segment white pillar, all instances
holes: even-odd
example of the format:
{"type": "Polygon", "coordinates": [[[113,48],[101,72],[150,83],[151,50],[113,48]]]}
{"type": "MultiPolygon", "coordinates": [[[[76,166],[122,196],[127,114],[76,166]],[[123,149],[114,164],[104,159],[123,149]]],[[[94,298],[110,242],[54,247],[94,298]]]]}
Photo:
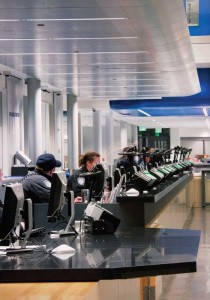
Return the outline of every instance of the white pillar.
{"type": "Polygon", "coordinates": [[[180,129],[178,128],[171,128],[170,131],[170,147],[173,148],[177,146],[180,146],[180,129]]]}
{"type": "Polygon", "coordinates": [[[120,121],[120,126],[121,142],[121,148],[122,148],[126,147],[128,142],[127,135],[127,123],[122,121],[120,121]]]}
{"type": "Polygon", "coordinates": [[[102,156],[102,118],[101,111],[98,111],[94,110],[93,113],[93,150],[97,152],[102,156]]]}
{"type": "MultiPolygon", "coordinates": [[[[171,128],[170,131],[170,148],[172,149],[177,146],[180,146],[181,142],[180,144],[180,129],[178,128],[171,128]]],[[[175,155],[171,154],[171,159],[173,162],[173,156],[175,155]]]]}
{"type": "Polygon", "coordinates": [[[137,126],[135,125],[131,125],[131,142],[132,144],[137,146],[138,149],[138,135],[137,126]]]}
{"type": "Polygon", "coordinates": [[[61,94],[53,93],[53,97],[54,115],[54,153],[55,157],[61,161],[63,166],[63,97],[61,94]]]}
{"type": "Polygon", "coordinates": [[[67,95],[67,125],[68,145],[68,167],[70,170],[77,169],[78,167],[79,153],[78,149],[79,149],[78,135],[79,137],[78,130],[78,108],[77,97],[74,95],[67,95]]]}
{"type": "Polygon", "coordinates": [[[112,111],[110,111],[106,113],[105,126],[105,160],[108,166],[110,166],[114,165],[114,126],[113,115],[112,111]]]}
{"type": "Polygon", "coordinates": [[[33,78],[29,78],[27,79],[28,101],[28,118],[29,140],[29,156],[31,159],[33,163],[35,163],[37,158],[40,154],[42,154],[43,149],[42,144],[42,117],[41,96],[41,83],[39,79],[33,78]]]}

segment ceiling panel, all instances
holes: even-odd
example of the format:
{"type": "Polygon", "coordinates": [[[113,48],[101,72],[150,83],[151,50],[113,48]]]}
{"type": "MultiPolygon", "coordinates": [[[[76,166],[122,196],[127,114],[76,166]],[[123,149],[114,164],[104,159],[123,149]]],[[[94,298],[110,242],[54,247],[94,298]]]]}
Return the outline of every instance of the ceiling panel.
{"type": "Polygon", "coordinates": [[[11,68],[11,74],[25,79],[32,77],[39,78],[44,86],[50,91],[60,91],[64,93],[72,93],[77,96],[79,108],[91,108],[96,99],[106,107],[110,99],[132,99],[137,97],[146,99],[168,97],[179,97],[192,95],[200,92],[200,85],[192,46],[185,14],[183,0],[105,0],[58,0],[38,0],[34,1],[22,0],[0,0],[0,73],[11,68]]]}

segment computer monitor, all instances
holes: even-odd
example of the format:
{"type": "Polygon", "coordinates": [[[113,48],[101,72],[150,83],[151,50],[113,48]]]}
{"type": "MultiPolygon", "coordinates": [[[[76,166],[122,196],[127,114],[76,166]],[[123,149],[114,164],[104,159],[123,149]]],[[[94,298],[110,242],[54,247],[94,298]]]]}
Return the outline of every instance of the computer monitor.
{"type": "Polygon", "coordinates": [[[25,165],[26,166],[30,164],[31,163],[31,159],[25,154],[21,151],[17,151],[15,154],[15,159],[18,159],[20,162],[21,163],[25,165]]]}
{"type": "Polygon", "coordinates": [[[105,182],[105,171],[102,164],[97,164],[93,172],[95,171],[97,174],[97,175],[94,180],[92,191],[93,195],[92,195],[93,197],[96,201],[101,199],[103,193],[105,182]]]}
{"type": "Polygon", "coordinates": [[[119,182],[121,177],[121,173],[119,168],[116,168],[113,175],[114,179],[114,187],[116,187],[119,182]]]}
{"type": "Polygon", "coordinates": [[[65,195],[66,191],[67,182],[66,175],[65,171],[55,171],[57,172],[53,172],[52,177],[51,187],[50,196],[49,202],[47,215],[49,223],[55,221],[61,218],[61,212],[63,208],[65,203],[67,203],[65,195]]]}
{"type": "Polygon", "coordinates": [[[103,193],[105,182],[105,171],[102,164],[97,164],[95,167],[88,172],[79,174],[78,179],[79,180],[77,180],[80,186],[80,189],[88,189],[90,190],[89,197],[89,202],[93,199],[97,201],[102,199],[101,198],[103,193]]]}
{"type": "Polygon", "coordinates": [[[61,236],[73,235],[77,233],[74,229],[72,224],[74,219],[75,212],[74,214],[74,195],[73,191],[66,192],[67,180],[65,171],[55,171],[57,172],[53,172],[52,179],[50,195],[50,197],[47,214],[49,223],[50,222],[54,222],[60,219],[62,219],[68,223],[64,230],[56,231],[51,231],[52,234],[57,234],[61,236]],[[68,216],[70,217],[68,222],[67,221],[62,215],[61,212],[65,204],[69,205],[68,206],[68,216]],[[74,231],[70,232],[71,227],[74,231]]]}
{"type": "Polygon", "coordinates": [[[20,224],[22,220],[22,216],[21,213],[23,209],[24,203],[24,195],[22,185],[21,183],[13,183],[15,184],[7,185],[5,191],[4,204],[1,223],[0,224],[0,241],[2,245],[8,245],[12,242],[14,242],[13,238],[15,230],[20,224]]]}

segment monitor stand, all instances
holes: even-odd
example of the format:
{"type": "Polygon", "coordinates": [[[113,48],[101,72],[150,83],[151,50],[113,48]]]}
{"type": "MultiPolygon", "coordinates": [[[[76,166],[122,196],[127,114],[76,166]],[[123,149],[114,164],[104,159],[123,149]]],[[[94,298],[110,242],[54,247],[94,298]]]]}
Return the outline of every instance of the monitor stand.
{"type": "MultiPolygon", "coordinates": [[[[16,242],[6,246],[0,246],[0,250],[2,250],[6,251],[6,255],[10,255],[19,254],[29,253],[33,252],[34,249],[37,248],[37,245],[27,245],[27,241],[29,238],[33,229],[33,205],[31,199],[26,199],[24,205],[25,210],[23,212],[25,219],[25,224],[27,224],[27,229],[24,234],[24,238],[21,242],[21,244],[19,239],[16,240],[16,242]]],[[[15,231],[15,235],[16,237],[20,237],[21,236],[20,232],[21,224],[16,227],[15,231]]],[[[11,240],[14,239],[14,236],[11,236],[11,240]]],[[[42,244],[42,247],[46,248],[46,246],[42,244]]]]}
{"type": "Polygon", "coordinates": [[[74,195],[73,191],[69,191],[68,196],[68,211],[70,211],[70,217],[67,225],[65,229],[64,230],[56,231],[51,231],[50,233],[52,238],[61,237],[70,236],[74,236],[78,234],[78,233],[72,225],[75,215],[74,199],[74,195]]]}

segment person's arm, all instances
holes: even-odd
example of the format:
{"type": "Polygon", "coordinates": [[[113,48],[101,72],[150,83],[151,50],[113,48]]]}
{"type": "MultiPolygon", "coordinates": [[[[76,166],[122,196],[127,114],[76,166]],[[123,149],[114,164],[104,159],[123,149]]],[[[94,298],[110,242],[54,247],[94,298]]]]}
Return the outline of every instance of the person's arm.
{"type": "Polygon", "coordinates": [[[82,173],[84,172],[80,169],[76,170],[75,170],[73,174],[70,177],[67,183],[67,191],[68,191],[72,190],[74,193],[75,198],[79,196],[81,197],[81,188],[78,183],[78,178],[81,173],[82,173]]]}

